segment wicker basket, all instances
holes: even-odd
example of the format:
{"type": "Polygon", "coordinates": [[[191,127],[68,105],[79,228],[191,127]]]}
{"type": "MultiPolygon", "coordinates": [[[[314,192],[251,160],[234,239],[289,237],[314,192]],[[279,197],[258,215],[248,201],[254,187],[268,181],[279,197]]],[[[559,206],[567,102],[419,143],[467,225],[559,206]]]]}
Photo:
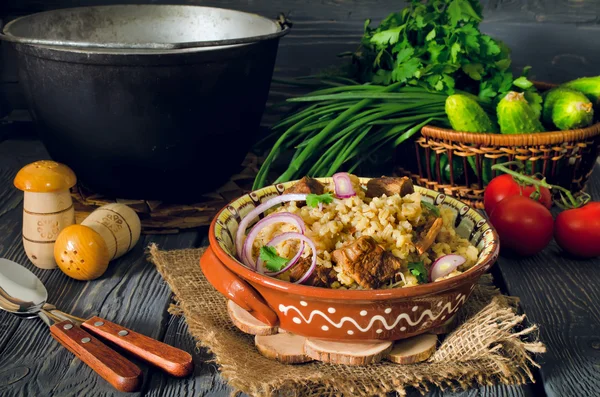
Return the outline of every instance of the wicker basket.
{"type": "MultiPolygon", "coordinates": [[[[415,140],[415,153],[404,152],[397,156],[403,160],[396,170],[397,174],[410,176],[416,184],[453,196],[477,208],[483,208],[483,194],[485,186],[496,173],[489,170],[492,164],[516,160],[523,161],[529,174],[544,175],[549,183],[559,185],[576,192],[583,190],[596,162],[599,153],[600,137],[600,122],[584,129],[526,134],[508,135],[459,132],[455,130],[426,126],[421,129],[421,136],[415,140]],[[445,154],[447,163],[454,165],[446,173],[440,168],[441,160],[445,154]]],[[[537,87],[543,90],[553,86],[548,84],[536,83],[537,87]]]]}

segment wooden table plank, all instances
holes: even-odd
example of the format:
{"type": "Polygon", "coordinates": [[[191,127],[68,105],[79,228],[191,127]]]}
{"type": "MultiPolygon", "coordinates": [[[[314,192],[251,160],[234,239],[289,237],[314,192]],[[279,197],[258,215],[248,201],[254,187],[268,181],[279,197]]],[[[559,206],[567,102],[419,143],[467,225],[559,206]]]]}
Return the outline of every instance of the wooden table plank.
{"type": "MultiPolygon", "coordinates": [[[[21,229],[22,221],[22,193],[12,186],[12,181],[16,173],[23,166],[28,163],[47,156],[41,144],[35,141],[5,141],[0,144],[0,185],[4,187],[0,191],[0,257],[6,258],[22,264],[32,271],[45,282],[50,272],[42,270],[36,267],[28,260],[22,247],[21,229]]],[[[0,311],[0,364],[0,395],[7,395],[15,386],[31,376],[31,369],[22,361],[16,360],[13,366],[7,365],[8,356],[4,355],[10,343],[18,338],[18,331],[24,322],[27,323],[27,327],[40,328],[39,320],[23,320],[5,312],[0,311]]],[[[23,343],[27,343],[33,350],[39,347],[40,340],[33,341],[26,338],[21,338],[23,343]]],[[[53,366],[45,368],[52,370],[53,366]]]]}
{"type": "MultiPolygon", "coordinates": [[[[22,165],[47,156],[40,143],[36,141],[7,141],[0,144],[0,186],[6,187],[0,191],[0,256],[21,263],[39,276],[48,288],[49,300],[62,309],[79,316],[86,317],[96,314],[155,338],[162,339],[170,316],[166,311],[171,295],[169,288],[146,258],[144,250],[150,243],[155,242],[163,249],[192,247],[197,244],[198,230],[171,236],[143,236],[133,251],[112,263],[106,273],[98,280],[90,282],[82,282],[69,278],[59,270],[40,270],[29,262],[22,248],[21,235],[21,207],[22,193],[11,187],[14,175],[22,165]]],[[[32,395],[41,396],[53,393],[60,395],[119,395],[104,380],[50,337],[47,327],[39,320],[22,320],[2,311],[0,317],[0,376],[0,395],[32,395]]],[[[148,366],[141,364],[145,374],[148,374],[148,366]]]]}
{"type": "MultiPolygon", "coordinates": [[[[151,381],[146,392],[146,396],[158,397],[187,395],[211,397],[222,397],[229,396],[232,390],[220,375],[217,365],[212,361],[215,357],[203,348],[198,349],[194,340],[188,331],[184,316],[172,316],[168,323],[164,342],[180,348],[192,354],[195,365],[193,378],[184,380],[175,379],[159,371],[153,371],[151,381]]],[[[208,246],[208,228],[204,227],[199,231],[199,246],[208,246]]]]}
{"type": "MultiPolygon", "coordinates": [[[[52,286],[51,297],[68,309],[79,315],[97,313],[153,336],[161,338],[194,353],[196,372],[192,379],[175,380],[155,371],[146,369],[145,393],[152,395],[192,395],[223,396],[229,392],[213,365],[204,362],[210,356],[204,351],[196,352],[183,319],[170,317],[165,311],[171,294],[152,266],[144,261],[141,249],[114,266],[101,281],[90,283],[69,281],[58,271],[40,271],[28,262],[20,244],[20,213],[21,193],[12,188],[11,178],[19,167],[44,152],[39,143],[13,141],[0,144],[0,255],[27,265],[52,286]]],[[[592,261],[577,262],[555,256],[557,248],[553,245],[549,251],[536,258],[519,261],[501,258],[498,268],[512,294],[521,296],[530,319],[541,324],[541,334],[551,351],[542,357],[542,373],[548,396],[591,395],[596,393],[600,368],[600,334],[598,308],[597,265],[592,261]],[[572,272],[564,271],[568,265],[578,270],[572,272]]],[[[598,8],[591,2],[571,3],[554,0],[507,2],[486,0],[485,20],[482,30],[506,42],[513,50],[514,63],[517,69],[529,64],[534,65],[533,78],[557,82],[584,75],[596,74],[600,56],[590,36],[598,32],[597,20],[598,8]]],[[[280,11],[289,12],[295,24],[292,33],[281,42],[275,73],[276,77],[289,77],[316,72],[339,61],[334,54],[354,49],[361,34],[364,18],[372,18],[376,22],[392,11],[398,10],[404,5],[391,0],[352,1],[348,0],[287,0],[276,5],[272,2],[244,0],[190,0],[189,3],[227,7],[273,16],[280,11]]],[[[87,394],[93,387],[96,395],[118,395],[96,381],[85,384],[97,376],[47,336],[47,329],[38,321],[23,321],[0,312],[0,395],[65,395],[87,394]]],[[[531,385],[521,387],[486,387],[459,393],[443,393],[454,396],[521,396],[540,395],[531,385]]],[[[6,9],[12,7],[12,12],[30,12],[32,2],[43,8],[54,8],[59,5],[101,4],[103,0],[75,0],[32,1],[1,2],[6,9]]],[[[163,248],[182,248],[188,244],[197,244],[195,236],[182,240],[170,237],[143,240],[164,242],[163,248]]],[[[285,99],[292,90],[274,85],[270,101],[285,99]]],[[[598,197],[600,179],[596,178],[594,193],[598,197]]],[[[443,394],[435,391],[429,395],[438,396],[443,394]]]]}
{"type": "MultiPolygon", "coordinates": [[[[14,187],[12,182],[16,174],[21,167],[46,155],[42,146],[39,142],[27,143],[23,141],[8,141],[4,142],[0,141],[0,257],[13,260],[19,263],[28,264],[28,269],[34,272],[39,277],[43,279],[47,278],[44,271],[31,264],[20,246],[22,239],[21,227],[22,219],[21,205],[23,198],[23,193],[14,187]]],[[[16,330],[21,320],[0,310],[0,353],[16,330]]],[[[4,373],[0,371],[0,392],[3,384],[2,380],[6,379],[4,373]]]]}
{"type": "MultiPolygon", "coordinates": [[[[428,394],[427,397],[528,397],[539,396],[539,394],[535,393],[534,389],[531,385],[515,386],[497,385],[499,386],[486,386],[475,388],[469,390],[456,392],[442,392],[438,390],[435,390],[428,394]]],[[[416,393],[413,397],[417,397],[416,393]]]]}
{"type": "MultiPolygon", "coordinates": [[[[20,224],[21,215],[20,212],[12,211],[0,217],[0,257],[15,261],[18,263],[25,263],[29,262],[23,250],[14,249],[21,243],[21,229],[14,226],[20,224]]],[[[14,316],[0,310],[0,354],[18,327],[20,320],[14,316]]],[[[41,278],[44,272],[31,264],[28,269],[33,271],[41,278]]],[[[0,380],[0,391],[2,386],[0,380]]],[[[2,378],[0,369],[0,379],[2,378]]]]}
{"type": "Polygon", "coordinates": [[[164,342],[180,348],[192,354],[195,365],[193,377],[186,379],[178,379],[171,377],[159,372],[154,372],[146,394],[145,395],[149,397],[177,397],[185,395],[194,396],[217,397],[229,397],[233,389],[228,386],[219,373],[217,366],[214,362],[209,362],[215,357],[204,349],[196,349],[193,339],[188,332],[188,328],[184,318],[172,316],[168,324],[164,342]]]}
{"type": "MultiPolygon", "coordinates": [[[[90,282],[82,282],[71,279],[58,270],[52,271],[46,283],[49,290],[49,300],[60,308],[82,317],[89,317],[95,314],[152,337],[162,339],[169,316],[166,310],[171,294],[169,289],[151,263],[147,262],[144,252],[145,247],[153,242],[166,249],[195,246],[197,235],[194,231],[173,236],[147,236],[141,240],[133,251],[111,264],[110,268],[101,279],[90,282]]],[[[83,363],[51,338],[45,325],[40,321],[21,321],[2,353],[3,369],[10,371],[15,366],[24,366],[30,369],[29,375],[11,386],[6,395],[43,395],[50,392],[57,395],[89,396],[108,395],[141,395],[141,393],[127,394],[117,392],[83,363]]],[[[144,370],[145,383],[149,381],[147,365],[134,360],[144,370]]]]}
{"type": "MultiPolygon", "coordinates": [[[[575,260],[562,253],[554,240],[548,248],[538,255],[530,258],[512,258],[501,256],[496,266],[496,273],[501,275],[511,295],[520,296],[521,306],[531,322],[540,324],[540,339],[547,344],[548,352],[541,356],[539,361],[542,365],[540,372],[546,394],[550,397],[577,396],[591,396],[599,394],[600,374],[600,276],[598,259],[582,260],[575,260]]],[[[596,165],[589,189],[590,194],[596,199],[600,198],[600,166],[596,165]]]]}
{"type": "MultiPolygon", "coordinates": [[[[207,228],[174,236],[145,236],[134,251],[111,264],[108,271],[101,279],[91,282],[81,282],[70,279],[58,270],[46,271],[35,268],[27,259],[22,249],[20,233],[21,217],[21,193],[5,189],[0,191],[5,199],[0,202],[0,210],[7,209],[0,218],[0,255],[24,264],[36,273],[48,285],[50,301],[62,309],[84,317],[96,314],[181,348],[193,354],[196,366],[194,376],[187,379],[175,379],[142,364],[145,380],[143,392],[132,395],[175,396],[188,394],[219,397],[228,395],[231,391],[219,374],[216,365],[208,362],[213,357],[203,349],[197,350],[183,318],[169,316],[166,310],[170,301],[170,292],[164,281],[144,256],[144,248],[152,242],[157,242],[162,250],[207,245],[207,228]]],[[[125,395],[115,391],[84,364],[73,356],[50,337],[46,326],[38,320],[21,320],[3,311],[0,315],[0,394],[4,396],[21,395],[59,395],[114,396],[125,395]]],[[[7,165],[0,164],[1,186],[7,186],[19,167],[38,158],[44,158],[44,152],[39,142],[31,141],[23,142],[13,141],[0,144],[0,152],[7,155],[2,157],[7,165]],[[11,160],[16,153],[20,153],[19,161],[11,160]]],[[[531,396],[529,386],[509,388],[504,387],[474,389],[461,393],[450,394],[457,397],[470,396],[531,396]]],[[[434,391],[431,396],[449,395],[434,391]]]]}
{"type": "MultiPolygon", "coordinates": [[[[165,249],[192,247],[196,244],[197,232],[186,232],[178,235],[160,236],[146,236],[128,256],[114,262],[102,281],[94,281],[85,286],[75,286],[76,291],[72,291],[71,280],[63,281],[64,276],[60,274],[55,275],[62,280],[55,280],[53,285],[65,284],[64,292],[57,296],[56,305],[68,311],[87,318],[94,314],[161,341],[170,315],[166,311],[170,300],[171,292],[152,264],[147,261],[144,251],[148,245],[154,242],[165,249]]],[[[105,382],[97,377],[94,372],[78,360],[74,360],[73,364],[56,385],[54,390],[57,395],[84,395],[88,396],[105,395],[121,395],[105,382]],[[94,377],[98,382],[80,381],[94,377]]],[[[150,379],[150,367],[133,359],[143,370],[146,384],[150,379]]]]}

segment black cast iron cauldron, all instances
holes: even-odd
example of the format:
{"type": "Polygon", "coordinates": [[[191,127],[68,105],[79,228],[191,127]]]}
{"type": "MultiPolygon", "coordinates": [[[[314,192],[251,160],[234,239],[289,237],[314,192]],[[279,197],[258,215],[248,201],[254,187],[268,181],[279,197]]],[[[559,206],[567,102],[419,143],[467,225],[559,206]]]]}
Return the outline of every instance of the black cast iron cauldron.
{"type": "Polygon", "coordinates": [[[81,184],[97,193],[122,198],[190,202],[227,181],[238,170],[258,130],[270,87],[279,40],[290,28],[285,21],[273,21],[257,15],[225,9],[193,6],[147,5],[116,5],[63,9],[35,14],[19,18],[6,25],[0,38],[12,42],[17,50],[20,80],[42,140],[52,158],[68,165],[75,171],[81,184]]]}

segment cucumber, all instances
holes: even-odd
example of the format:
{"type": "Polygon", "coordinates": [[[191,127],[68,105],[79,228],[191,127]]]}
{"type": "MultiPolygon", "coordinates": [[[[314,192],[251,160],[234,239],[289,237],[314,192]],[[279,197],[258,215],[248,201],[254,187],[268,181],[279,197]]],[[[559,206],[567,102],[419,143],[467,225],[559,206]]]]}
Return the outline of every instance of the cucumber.
{"type": "Polygon", "coordinates": [[[445,104],[445,110],[451,125],[454,130],[462,132],[483,133],[493,133],[498,132],[498,126],[490,118],[477,101],[467,95],[459,94],[455,94],[447,97],[445,104]]]}
{"type": "Polygon", "coordinates": [[[573,80],[568,82],[561,85],[561,87],[573,89],[582,93],[596,106],[600,105],[600,75],[595,77],[584,77],[573,80]]]}
{"type": "Polygon", "coordinates": [[[561,130],[567,130],[577,128],[583,128],[592,124],[594,115],[593,105],[591,101],[582,93],[573,89],[559,87],[551,90],[546,93],[543,108],[543,119],[546,124],[552,125],[561,130]]]}
{"type": "MultiPolygon", "coordinates": [[[[466,94],[456,94],[448,97],[445,104],[445,110],[451,125],[454,130],[463,132],[480,133],[497,133],[499,130],[497,123],[489,116],[473,96],[466,94]]],[[[454,157],[452,163],[455,183],[459,178],[463,176],[465,171],[462,159],[454,157]]],[[[442,178],[446,184],[450,182],[448,158],[440,157],[440,165],[442,168],[442,178]]],[[[468,157],[467,160],[472,170],[476,172],[473,157],[468,157]]],[[[488,166],[487,173],[484,166],[484,183],[489,182],[490,176],[488,175],[490,171],[488,166]]],[[[432,162],[435,163],[435,157],[432,162]]]]}
{"type": "Polygon", "coordinates": [[[560,98],[561,93],[569,92],[573,92],[573,89],[563,88],[555,88],[548,91],[543,94],[543,100],[542,119],[546,124],[552,125],[552,110],[556,101],[560,98]]]}
{"type": "Polygon", "coordinates": [[[497,110],[498,120],[500,127],[501,133],[506,134],[515,134],[524,133],[543,132],[545,130],[535,112],[525,99],[524,93],[511,91],[498,103],[497,110]]]}

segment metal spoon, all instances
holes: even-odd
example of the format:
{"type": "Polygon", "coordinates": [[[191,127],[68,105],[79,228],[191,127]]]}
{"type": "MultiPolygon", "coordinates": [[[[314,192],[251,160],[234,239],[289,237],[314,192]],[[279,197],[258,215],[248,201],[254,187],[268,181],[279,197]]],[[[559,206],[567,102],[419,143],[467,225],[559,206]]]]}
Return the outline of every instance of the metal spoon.
{"type": "MultiPolygon", "coordinates": [[[[52,320],[63,320],[83,328],[98,337],[109,341],[139,358],[162,369],[173,376],[181,377],[189,375],[193,369],[193,363],[191,355],[186,352],[96,316],[87,320],[59,311],[52,305],[46,303],[47,291],[39,279],[32,273],[24,267],[14,262],[0,258],[0,308],[21,315],[41,315],[52,320]]],[[[51,331],[56,325],[51,325],[51,331]]]]}
{"type": "Polygon", "coordinates": [[[40,309],[47,299],[47,292],[44,286],[41,282],[33,273],[12,261],[0,258],[0,297],[10,299],[19,306],[18,312],[28,311],[35,312],[40,309]]]}
{"type": "Polygon", "coordinates": [[[47,297],[47,291],[43,284],[35,275],[25,268],[12,261],[6,259],[0,258],[0,302],[4,303],[5,310],[13,312],[23,318],[28,319],[37,317],[37,313],[42,309],[49,311],[56,311],[56,315],[60,318],[81,322],[86,320],[57,311],[55,306],[46,303],[47,297]]]}

